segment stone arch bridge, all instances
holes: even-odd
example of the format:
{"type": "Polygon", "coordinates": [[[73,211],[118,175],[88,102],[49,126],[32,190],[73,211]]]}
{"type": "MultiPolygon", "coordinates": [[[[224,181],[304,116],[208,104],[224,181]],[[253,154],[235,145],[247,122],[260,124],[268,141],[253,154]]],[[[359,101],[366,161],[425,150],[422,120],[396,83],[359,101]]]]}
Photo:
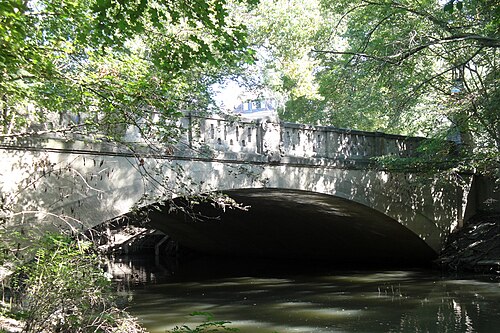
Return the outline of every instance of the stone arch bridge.
{"type": "MultiPolygon", "coordinates": [[[[2,189],[2,213],[10,226],[21,229],[65,228],[69,226],[84,230],[123,215],[136,208],[155,207],[149,214],[150,224],[172,236],[187,247],[216,254],[235,254],[288,257],[317,257],[348,261],[363,259],[429,260],[438,253],[446,236],[464,220],[470,186],[458,186],[452,180],[424,177],[415,173],[390,172],[373,168],[373,157],[390,155],[401,156],[414,156],[418,146],[423,139],[326,127],[284,123],[271,120],[249,121],[188,116],[177,124],[185,130],[181,142],[158,151],[149,149],[132,131],[125,134],[130,144],[127,148],[86,138],[62,139],[54,136],[2,141],[1,148],[0,180],[2,189]],[[199,204],[196,209],[204,218],[189,221],[191,217],[162,204],[166,196],[186,195],[221,191],[249,209],[216,210],[214,202],[199,204]]],[[[470,184],[469,177],[464,177],[465,184],[470,184]]]]}

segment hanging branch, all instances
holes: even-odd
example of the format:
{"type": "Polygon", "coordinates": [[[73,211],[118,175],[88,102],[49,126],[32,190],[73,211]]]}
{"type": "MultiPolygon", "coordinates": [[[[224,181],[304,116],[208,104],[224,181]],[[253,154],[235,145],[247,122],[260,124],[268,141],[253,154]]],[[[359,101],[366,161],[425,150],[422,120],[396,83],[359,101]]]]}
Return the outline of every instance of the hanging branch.
{"type": "Polygon", "coordinates": [[[312,52],[318,53],[340,55],[351,55],[379,61],[393,65],[401,65],[403,61],[423,50],[435,45],[441,45],[451,43],[456,43],[464,41],[470,41],[470,40],[478,42],[479,51],[487,47],[496,48],[500,47],[500,39],[493,38],[472,34],[464,34],[462,35],[457,35],[446,37],[432,41],[398,53],[382,57],[360,52],[346,51],[324,50],[313,49],[312,52]]]}

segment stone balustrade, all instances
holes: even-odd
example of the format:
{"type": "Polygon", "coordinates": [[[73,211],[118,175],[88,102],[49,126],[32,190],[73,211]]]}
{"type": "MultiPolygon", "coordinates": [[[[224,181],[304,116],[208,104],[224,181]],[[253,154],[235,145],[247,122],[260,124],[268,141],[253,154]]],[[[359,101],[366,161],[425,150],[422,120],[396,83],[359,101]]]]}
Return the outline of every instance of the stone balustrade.
{"type": "Polygon", "coordinates": [[[379,132],[371,132],[343,129],[327,126],[315,126],[290,123],[267,119],[252,121],[246,121],[239,119],[227,119],[220,117],[202,117],[190,115],[180,121],[186,132],[183,141],[191,146],[205,146],[217,152],[225,152],[251,154],[261,154],[271,156],[271,160],[278,160],[285,157],[315,159],[344,159],[365,160],[379,156],[392,156],[409,157],[416,156],[418,147],[423,138],[418,138],[387,134],[379,132]]]}

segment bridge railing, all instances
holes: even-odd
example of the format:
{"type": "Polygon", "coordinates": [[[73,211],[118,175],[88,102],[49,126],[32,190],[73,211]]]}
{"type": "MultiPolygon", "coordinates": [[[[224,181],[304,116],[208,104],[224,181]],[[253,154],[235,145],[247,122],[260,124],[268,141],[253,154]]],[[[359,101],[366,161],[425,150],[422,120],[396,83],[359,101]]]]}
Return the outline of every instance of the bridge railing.
{"type": "Polygon", "coordinates": [[[217,151],[241,153],[262,153],[262,140],[259,123],[239,121],[234,119],[213,118],[194,116],[190,116],[182,119],[182,124],[186,130],[185,140],[191,147],[203,145],[207,146],[217,151]]]}
{"type": "Polygon", "coordinates": [[[235,118],[211,117],[205,117],[190,115],[182,119],[181,123],[185,130],[184,142],[191,147],[205,147],[217,152],[268,155],[272,161],[282,157],[301,158],[354,159],[360,160],[389,155],[404,157],[416,156],[418,147],[423,138],[418,138],[387,134],[379,132],[368,132],[344,129],[326,126],[315,126],[281,122],[271,119],[248,121],[235,118]]]}
{"type": "Polygon", "coordinates": [[[417,153],[417,148],[423,139],[394,135],[386,134],[379,132],[368,132],[321,126],[312,126],[287,123],[282,124],[282,136],[281,140],[285,156],[306,157],[335,158],[354,158],[360,159],[386,155],[392,155],[404,157],[415,156],[417,153]]]}
{"type": "MultiPolygon", "coordinates": [[[[169,155],[181,154],[193,157],[199,152],[206,153],[214,158],[218,153],[219,157],[245,159],[252,155],[257,159],[264,161],[277,162],[284,158],[300,159],[305,163],[314,159],[351,160],[361,161],[380,156],[392,156],[409,157],[417,155],[417,149],[423,138],[418,138],[387,134],[379,132],[369,132],[337,128],[329,126],[318,126],[298,124],[283,122],[270,118],[254,120],[245,120],[236,116],[209,116],[194,114],[187,114],[175,123],[170,124],[182,129],[183,136],[177,146],[171,146],[165,151],[169,155]]],[[[124,136],[124,141],[136,144],[146,143],[141,137],[141,133],[129,127],[124,136]]],[[[74,137],[78,140],[83,138],[74,137]]]]}
{"type": "MultiPolygon", "coordinates": [[[[245,120],[235,115],[215,116],[207,116],[202,114],[188,113],[173,125],[183,128],[183,136],[177,150],[187,154],[186,147],[198,149],[203,149],[221,153],[246,154],[255,154],[268,157],[270,161],[277,161],[284,157],[295,158],[304,158],[366,160],[379,156],[392,156],[409,157],[417,155],[417,149],[423,138],[418,138],[387,134],[379,132],[369,132],[337,128],[329,126],[315,126],[283,122],[270,118],[254,120],[245,120]]],[[[132,128],[123,128],[124,140],[130,143],[146,143],[141,137],[142,133],[136,129],[132,128]]],[[[151,113],[150,122],[160,121],[157,113],[151,113]]],[[[60,121],[71,123],[77,120],[63,120],[64,116],[60,121]]],[[[168,148],[169,154],[176,150],[168,148]]],[[[76,135],[75,139],[82,139],[76,135]]]]}

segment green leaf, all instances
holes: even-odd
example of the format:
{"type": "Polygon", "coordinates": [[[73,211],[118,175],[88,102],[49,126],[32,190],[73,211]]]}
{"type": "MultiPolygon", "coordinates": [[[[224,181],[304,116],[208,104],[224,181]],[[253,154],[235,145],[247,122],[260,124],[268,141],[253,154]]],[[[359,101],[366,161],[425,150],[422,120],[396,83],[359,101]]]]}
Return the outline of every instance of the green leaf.
{"type": "Polygon", "coordinates": [[[454,9],[454,1],[450,1],[444,5],[443,10],[446,12],[452,13],[454,9]]]}

